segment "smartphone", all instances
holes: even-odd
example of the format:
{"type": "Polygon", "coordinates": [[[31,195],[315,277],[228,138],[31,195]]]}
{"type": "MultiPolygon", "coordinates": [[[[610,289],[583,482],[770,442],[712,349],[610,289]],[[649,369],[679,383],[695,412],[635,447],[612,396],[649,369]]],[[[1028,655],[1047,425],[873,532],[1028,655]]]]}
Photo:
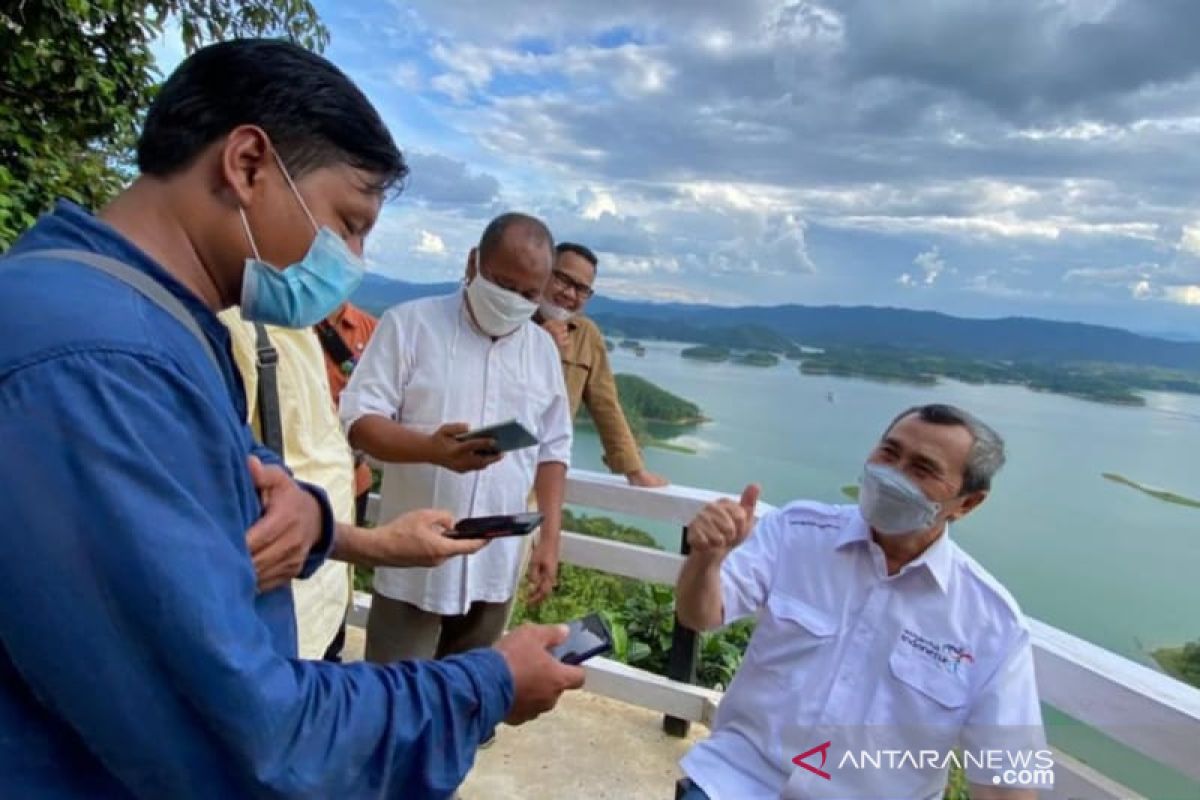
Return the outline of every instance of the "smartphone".
{"type": "Polygon", "coordinates": [[[570,631],[566,640],[561,644],[550,649],[551,654],[562,663],[570,665],[578,665],[596,656],[610,653],[613,649],[613,640],[611,632],[603,617],[595,612],[567,624],[570,631]]]}
{"type": "Polygon", "coordinates": [[[520,423],[515,418],[505,422],[469,431],[455,437],[458,441],[463,442],[473,439],[491,439],[495,441],[495,449],[491,450],[489,454],[506,452],[532,446],[538,444],[538,439],[520,423]]]}
{"type": "Polygon", "coordinates": [[[451,538],[460,539],[488,539],[512,536],[528,535],[538,528],[543,520],[543,514],[534,512],[509,515],[502,515],[470,518],[459,520],[453,529],[445,534],[451,538]]]}

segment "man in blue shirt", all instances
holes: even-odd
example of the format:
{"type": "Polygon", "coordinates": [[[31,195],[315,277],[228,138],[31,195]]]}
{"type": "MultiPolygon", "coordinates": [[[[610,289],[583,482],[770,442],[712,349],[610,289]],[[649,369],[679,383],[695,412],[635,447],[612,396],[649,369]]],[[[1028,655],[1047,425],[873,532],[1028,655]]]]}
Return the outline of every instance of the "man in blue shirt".
{"type": "Polygon", "coordinates": [[[274,455],[254,445],[246,425],[243,391],[217,311],[239,303],[250,317],[277,324],[308,325],[337,307],[361,277],[361,250],[387,190],[408,172],[401,154],[370,103],[344,75],[322,58],[280,41],[237,41],[204,48],[185,61],[166,83],[149,112],[138,148],[139,178],[97,216],[64,202],[23,236],[0,262],[0,533],[9,556],[0,563],[0,797],[446,797],[462,782],[478,746],[502,719],[519,724],[551,708],[562,691],[582,684],[582,671],[558,664],[545,650],[564,635],[556,628],[526,626],[491,648],[432,663],[338,665],[298,660],[289,579],[313,571],[326,555],[367,564],[430,563],[460,552],[441,535],[449,518],[433,510],[399,519],[376,533],[334,524],[321,490],[293,482],[274,455]],[[84,263],[64,249],[115,259],[168,296],[167,302],[84,263]]]}

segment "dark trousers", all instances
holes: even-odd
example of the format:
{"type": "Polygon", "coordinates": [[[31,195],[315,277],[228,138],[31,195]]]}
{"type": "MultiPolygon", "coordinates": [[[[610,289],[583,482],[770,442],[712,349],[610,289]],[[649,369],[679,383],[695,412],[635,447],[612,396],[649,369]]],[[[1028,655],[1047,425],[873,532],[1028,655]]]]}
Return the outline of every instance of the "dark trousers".
{"type": "Polygon", "coordinates": [[[345,643],[347,619],[344,617],[340,627],[335,637],[330,644],[322,658],[323,661],[337,663],[342,663],[342,653],[345,643]]]}
{"type": "Polygon", "coordinates": [[[675,800],[710,800],[709,796],[697,785],[688,778],[681,778],[676,785],[675,800]]]}
{"type": "Polygon", "coordinates": [[[355,524],[363,527],[366,516],[369,494],[369,490],[357,496],[355,503],[355,524]]]}

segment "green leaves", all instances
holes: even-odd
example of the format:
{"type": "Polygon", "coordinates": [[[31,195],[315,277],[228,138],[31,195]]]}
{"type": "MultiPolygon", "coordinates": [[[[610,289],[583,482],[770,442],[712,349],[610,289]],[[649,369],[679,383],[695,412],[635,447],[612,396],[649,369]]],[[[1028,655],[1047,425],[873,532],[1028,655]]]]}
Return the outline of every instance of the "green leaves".
{"type": "Polygon", "coordinates": [[[0,12],[0,62],[4,65],[0,86],[0,163],[5,165],[0,176],[0,251],[6,247],[60,196],[97,209],[119,191],[132,173],[132,154],[140,119],[152,100],[160,78],[149,47],[169,15],[178,19],[186,50],[223,38],[254,36],[283,36],[320,51],[330,38],[309,0],[73,0],[18,3],[13,9],[0,12]]]}
{"type": "MultiPolygon", "coordinates": [[[[519,601],[514,611],[514,625],[522,622],[557,623],[569,621],[593,612],[602,613],[614,634],[614,659],[665,676],[675,621],[674,591],[670,586],[646,583],[568,564],[561,564],[558,587],[550,599],[536,608],[529,608],[519,601]]],[[[741,622],[719,631],[702,634],[697,677],[702,686],[726,688],[740,664],[753,630],[752,622],[741,622]]],[[[643,531],[600,517],[576,516],[564,510],[563,529],[601,538],[654,547],[654,539],[643,531]]]]}

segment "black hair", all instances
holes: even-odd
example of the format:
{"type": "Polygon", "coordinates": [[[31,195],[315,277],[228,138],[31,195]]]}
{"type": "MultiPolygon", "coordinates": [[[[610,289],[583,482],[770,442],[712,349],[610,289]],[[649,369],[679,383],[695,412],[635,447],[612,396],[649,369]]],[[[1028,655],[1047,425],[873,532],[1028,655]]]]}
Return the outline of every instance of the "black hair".
{"type": "Polygon", "coordinates": [[[1003,439],[995,430],[970,413],[955,406],[944,404],[928,404],[910,408],[898,415],[888,427],[886,433],[891,431],[898,422],[914,414],[922,421],[930,424],[965,427],[971,434],[973,439],[964,470],[961,495],[990,489],[993,479],[1006,462],[1005,445],[1003,439]]]}
{"type": "Polygon", "coordinates": [[[501,215],[492,220],[485,229],[479,244],[479,257],[481,261],[489,258],[500,245],[507,231],[515,225],[527,229],[528,234],[540,244],[544,242],[553,260],[555,246],[552,234],[544,222],[530,215],[517,212],[510,212],[501,215]]]}
{"type": "Polygon", "coordinates": [[[571,253],[579,256],[591,264],[594,270],[598,269],[598,259],[594,252],[589,248],[580,244],[569,242],[561,242],[555,248],[556,255],[561,255],[564,253],[571,253]]]}
{"type": "Polygon", "coordinates": [[[137,147],[137,164],[143,174],[164,177],[187,167],[206,147],[241,124],[261,126],[294,178],[328,165],[344,163],[377,177],[372,188],[384,191],[398,187],[409,172],[405,160],[375,108],[349,78],[325,58],[284,40],[244,39],[213,44],[200,49],[184,60],[165,82],[150,107],[137,147]]]}

